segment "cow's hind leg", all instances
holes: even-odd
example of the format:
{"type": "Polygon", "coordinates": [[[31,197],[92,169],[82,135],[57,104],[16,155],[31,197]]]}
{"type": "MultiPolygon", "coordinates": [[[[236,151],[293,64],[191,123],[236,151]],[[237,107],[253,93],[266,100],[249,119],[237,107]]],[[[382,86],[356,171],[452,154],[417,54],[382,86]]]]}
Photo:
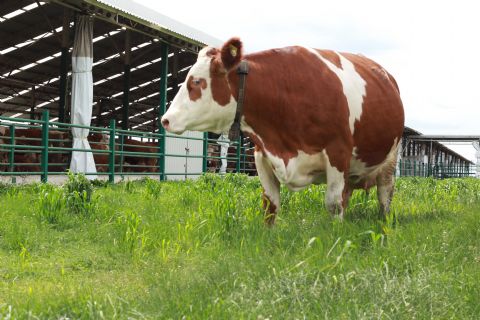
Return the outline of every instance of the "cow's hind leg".
{"type": "Polygon", "coordinates": [[[380,207],[380,215],[386,215],[389,213],[391,200],[392,200],[394,189],[394,184],[395,178],[393,172],[388,170],[383,172],[378,175],[376,180],[377,184],[377,196],[379,201],[380,207]]]}
{"type": "Polygon", "coordinates": [[[265,222],[269,224],[274,224],[276,215],[279,209],[280,205],[280,184],[267,160],[264,156],[261,151],[255,150],[254,154],[256,167],[262,186],[264,190],[263,195],[263,206],[265,210],[265,222]]]}
{"type": "Polygon", "coordinates": [[[380,207],[380,214],[385,216],[389,213],[391,200],[392,200],[394,190],[395,174],[396,161],[396,157],[394,157],[387,162],[381,172],[377,175],[376,179],[377,189],[377,196],[379,201],[380,207]]]}
{"type": "Polygon", "coordinates": [[[327,189],[325,197],[325,204],[328,211],[333,215],[339,218],[339,219],[343,219],[344,211],[348,203],[348,199],[351,195],[351,191],[345,178],[346,174],[340,171],[335,167],[328,163],[326,168],[327,182],[327,189]]]}

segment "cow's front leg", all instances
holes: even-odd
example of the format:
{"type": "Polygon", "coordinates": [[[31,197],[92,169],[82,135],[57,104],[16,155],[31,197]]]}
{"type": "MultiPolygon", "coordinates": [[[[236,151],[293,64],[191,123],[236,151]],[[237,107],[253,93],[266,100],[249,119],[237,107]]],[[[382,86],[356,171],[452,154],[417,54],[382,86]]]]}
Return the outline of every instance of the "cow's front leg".
{"type": "Polygon", "coordinates": [[[268,161],[260,150],[255,150],[254,154],[256,167],[263,189],[263,206],[265,210],[265,222],[271,225],[274,224],[276,215],[280,207],[280,184],[274,173],[272,168],[268,161]]]}
{"type": "Polygon", "coordinates": [[[343,219],[344,210],[348,202],[348,198],[350,197],[351,193],[350,189],[346,183],[345,178],[345,173],[340,171],[329,163],[326,168],[327,182],[327,187],[325,199],[325,204],[328,211],[333,215],[337,217],[341,220],[343,219]]]}

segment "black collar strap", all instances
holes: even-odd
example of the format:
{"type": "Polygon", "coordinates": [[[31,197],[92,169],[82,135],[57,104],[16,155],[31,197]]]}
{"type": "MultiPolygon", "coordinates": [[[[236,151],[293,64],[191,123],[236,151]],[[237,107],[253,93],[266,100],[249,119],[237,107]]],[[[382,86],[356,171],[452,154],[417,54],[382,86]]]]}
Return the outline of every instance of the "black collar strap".
{"type": "Polygon", "coordinates": [[[237,69],[237,73],[239,76],[239,87],[237,105],[235,117],[229,132],[229,140],[232,142],[238,140],[240,135],[240,122],[243,111],[243,107],[245,95],[245,89],[246,75],[248,74],[249,70],[248,62],[246,60],[242,60],[239,65],[237,69]]]}

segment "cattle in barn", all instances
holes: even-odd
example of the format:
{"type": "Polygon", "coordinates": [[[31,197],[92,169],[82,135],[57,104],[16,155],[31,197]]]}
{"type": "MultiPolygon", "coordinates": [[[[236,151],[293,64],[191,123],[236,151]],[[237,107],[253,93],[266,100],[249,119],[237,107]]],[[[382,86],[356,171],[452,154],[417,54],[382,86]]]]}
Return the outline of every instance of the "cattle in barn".
{"type": "MultiPolygon", "coordinates": [[[[237,151],[236,146],[228,146],[228,143],[209,141],[207,152],[207,169],[209,172],[232,173],[236,171],[237,159],[237,151]],[[225,154],[222,156],[227,159],[223,159],[225,168],[221,168],[222,162],[220,158],[221,154],[221,147],[222,143],[226,147],[225,154]]],[[[244,140],[240,162],[240,172],[253,176],[256,172],[254,160],[254,146],[247,136],[244,140]]]]}
{"type": "Polygon", "coordinates": [[[242,160],[242,172],[251,176],[255,175],[256,173],[254,154],[255,146],[248,140],[244,145],[244,157],[242,160]]]}
{"type": "Polygon", "coordinates": [[[144,142],[132,139],[124,139],[124,145],[123,150],[126,152],[137,152],[148,153],[148,155],[128,155],[128,154],[124,156],[124,171],[129,172],[158,172],[158,144],[151,142],[144,142]]]}
{"type": "Polygon", "coordinates": [[[328,210],[342,218],[353,189],[370,187],[375,183],[382,213],[388,212],[394,185],[394,172],[398,149],[404,126],[404,111],[396,81],[385,69],[375,62],[361,55],[295,46],[243,55],[241,41],[237,38],[232,38],[219,49],[210,47],[202,49],[168,110],[161,120],[163,126],[167,131],[178,134],[188,130],[209,131],[218,133],[228,131],[234,121],[239,93],[240,76],[236,71],[242,59],[249,65],[249,71],[245,81],[243,109],[240,120],[241,130],[252,139],[255,145],[255,163],[264,192],[264,204],[267,215],[267,222],[273,223],[280,206],[280,183],[284,184],[291,190],[300,190],[311,184],[327,183],[325,203],[328,210]]]}
{"type": "Polygon", "coordinates": [[[219,160],[220,154],[220,147],[217,143],[213,143],[209,142],[208,144],[207,151],[207,171],[215,173],[219,169],[220,165],[220,158],[219,160]]]}
{"type": "Polygon", "coordinates": [[[94,152],[97,150],[106,151],[110,150],[109,146],[110,136],[109,134],[94,132],[89,134],[88,138],[90,146],[92,150],[97,172],[108,172],[109,168],[108,166],[109,162],[109,153],[104,153],[94,152]]]}
{"type": "Polygon", "coordinates": [[[235,172],[236,170],[237,160],[237,147],[235,146],[229,146],[227,150],[226,156],[227,160],[227,165],[226,172],[231,173],[235,172]]]}
{"type": "Polygon", "coordinates": [[[208,171],[212,172],[227,173],[231,173],[235,172],[236,168],[236,156],[237,158],[236,150],[236,146],[230,146],[226,147],[226,152],[223,156],[221,153],[221,145],[218,143],[209,143],[207,151],[207,167],[208,171]]]}
{"type": "MultiPolygon", "coordinates": [[[[48,170],[51,172],[63,172],[68,168],[71,151],[55,150],[49,150],[49,157],[48,161],[49,163],[48,170]]],[[[70,132],[59,131],[57,130],[49,130],[49,147],[71,148],[70,132]]]]}
{"type": "MultiPolygon", "coordinates": [[[[14,162],[20,165],[15,165],[15,171],[20,172],[39,172],[40,168],[42,139],[42,130],[39,128],[15,128],[15,143],[14,162]],[[34,149],[26,148],[22,148],[22,146],[34,146],[39,147],[34,149]]],[[[54,150],[49,150],[48,164],[48,171],[65,171],[68,160],[68,155],[64,151],[54,150]]],[[[68,136],[68,133],[55,130],[49,130],[49,148],[56,147],[65,147],[65,142],[68,136]]],[[[10,128],[5,128],[4,141],[10,144],[10,128]]]]}
{"type": "Polygon", "coordinates": [[[207,153],[207,171],[215,173],[219,169],[220,165],[220,146],[217,142],[217,138],[218,140],[220,136],[221,135],[208,132],[207,153]]]}
{"type": "Polygon", "coordinates": [[[6,127],[0,126],[0,171],[7,171],[8,155],[8,151],[10,150],[6,147],[1,146],[9,143],[5,140],[6,136],[5,137],[6,131],[6,127]]]}

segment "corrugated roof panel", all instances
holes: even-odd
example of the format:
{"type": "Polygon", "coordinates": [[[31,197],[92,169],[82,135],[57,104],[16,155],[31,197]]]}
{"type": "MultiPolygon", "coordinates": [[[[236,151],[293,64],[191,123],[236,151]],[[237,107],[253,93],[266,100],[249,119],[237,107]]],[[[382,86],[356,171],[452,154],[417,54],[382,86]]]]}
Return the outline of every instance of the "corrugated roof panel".
{"type": "Polygon", "coordinates": [[[215,46],[219,46],[224,42],[203,32],[180,22],[138,3],[128,0],[90,0],[89,3],[98,2],[141,19],[177,34],[202,43],[208,45],[215,46]]]}

